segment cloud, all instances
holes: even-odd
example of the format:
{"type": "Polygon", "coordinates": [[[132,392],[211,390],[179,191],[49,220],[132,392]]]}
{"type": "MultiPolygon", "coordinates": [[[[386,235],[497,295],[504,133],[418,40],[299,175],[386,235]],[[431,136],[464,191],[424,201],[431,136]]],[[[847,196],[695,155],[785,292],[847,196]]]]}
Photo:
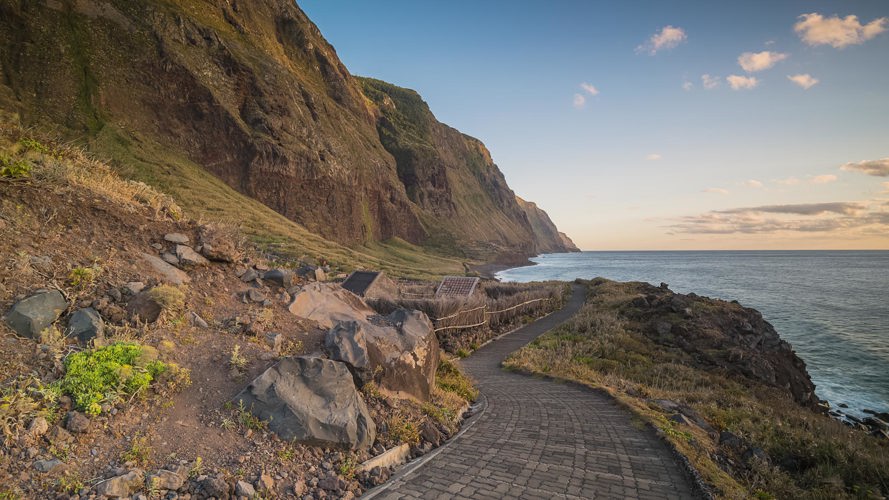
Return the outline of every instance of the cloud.
{"type": "Polygon", "coordinates": [[[783,232],[798,232],[802,233],[844,231],[864,229],[882,233],[889,229],[889,213],[873,203],[849,202],[834,202],[808,204],[760,206],[708,212],[700,215],[681,217],[668,228],[678,233],[693,234],[757,234],[783,232]]]}
{"type": "MultiPolygon", "coordinates": [[[[884,189],[885,190],[880,193],[882,194],[889,194],[889,182],[883,182],[882,185],[884,189]]],[[[889,206],[889,203],[887,203],[887,206],[889,206]]]]}
{"type": "Polygon", "coordinates": [[[749,77],[736,75],[731,75],[725,78],[733,90],[747,90],[752,89],[758,86],[760,82],[757,78],[753,77],[749,77]]]}
{"type": "Polygon", "coordinates": [[[583,109],[586,103],[586,98],[582,95],[578,93],[575,93],[573,99],[573,104],[572,102],[573,107],[577,109],[583,109]]]}
{"type": "Polygon", "coordinates": [[[778,184],[783,185],[791,186],[800,184],[800,180],[798,178],[794,177],[788,177],[790,178],[781,179],[777,179],[773,181],[778,184]]]}
{"type": "Polygon", "coordinates": [[[662,159],[662,155],[657,153],[653,153],[646,156],[646,160],[651,161],[656,161],[662,159]]]}
{"type": "Polygon", "coordinates": [[[810,13],[799,16],[799,21],[794,25],[794,29],[804,43],[812,46],[823,45],[830,45],[836,48],[843,48],[850,45],[859,45],[885,31],[889,23],[889,19],[883,17],[875,19],[868,24],[862,25],[856,15],[849,15],[844,18],[835,15],[831,17],[825,17],[817,13],[810,13]]]}
{"type": "Polygon", "coordinates": [[[889,177],[889,157],[876,160],[868,160],[857,162],[850,162],[841,166],[841,169],[847,171],[855,171],[873,176],[882,177],[889,177]]]}
{"type": "Polygon", "coordinates": [[[694,86],[692,82],[688,81],[684,81],[682,85],[683,90],[688,91],[692,90],[694,86]]]}
{"type": "Polygon", "coordinates": [[[816,176],[811,179],[811,183],[816,184],[827,184],[835,181],[839,178],[835,175],[831,174],[820,175],[816,176]]]}
{"type": "Polygon", "coordinates": [[[745,52],[738,57],[738,64],[748,73],[763,71],[772,67],[779,62],[789,57],[787,53],[780,53],[768,51],[757,52],[759,53],[745,52]]]}
{"type": "Polygon", "coordinates": [[[717,88],[721,82],[721,78],[716,76],[712,76],[708,74],[703,74],[701,77],[703,88],[710,90],[717,88]]]}
{"type": "Polygon", "coordinates": [[[664,27],[658,32],[652,35],[646,43],[639,45],[636,49],[636,53],[648,52],[651,56],[655,55],[658,51],[672,49],[688,39],[685,32],[682,28],[674,27],[669,25],[664,27]]]}
{"type": "Polygon", "coordinates": [[[593,96],[597,96],[600,93],[598,89],[594,86],[588,83],[584,82],[580,84],[581,88],[588,93],[593,96]]]}
{"type": "Polygon", "coordinates": [[[797,204],[775,205],[770,205],[754,207],[740,208],[716,211],[711,213],[724,214],[764,213],[781,214],[806,215],[810,216],[834,213],[832,214],[854,215],[859,214],[868,207],[862,203],[854,202],[830,202],[826,203],[797,204]]]}
{"type": "Polygon", "coordinates": [[[744,182],[744,186],[752,188],[757,189],[764,187],[762,182],[757,180],[752,179],[744,182]]]}
{"type": "Polygon", "coordinates": [[[712,187],[704,190],[703,191],[704,193],[715,194],[724,195],[728,195],[729,193],[728,189],[712,187]]]}
{"type": "Polygon", "coordinates": [[[808,74],[796,74],[798,75],[787,76],[788,79],[802,88],[807,90],[821,81],[817,79],[808,74]]]}

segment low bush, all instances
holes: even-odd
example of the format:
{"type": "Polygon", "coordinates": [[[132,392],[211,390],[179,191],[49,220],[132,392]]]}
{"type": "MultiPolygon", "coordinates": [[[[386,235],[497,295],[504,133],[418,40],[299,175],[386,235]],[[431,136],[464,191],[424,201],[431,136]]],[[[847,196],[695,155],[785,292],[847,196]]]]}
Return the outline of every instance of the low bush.
{"type": "Polygon", "coordinates": [[[92,415],[101,413],[103,403],[113,404],[123,397],[134,395],[144,390],[162,373],[168,369],[168,365],[158,360],[156,350],[150,347],[132,343],[119,342],[105,347],[74,353],[65,359],[66,374],[60,381],[61,390],[73,399],[76,408],[92,415]]]}

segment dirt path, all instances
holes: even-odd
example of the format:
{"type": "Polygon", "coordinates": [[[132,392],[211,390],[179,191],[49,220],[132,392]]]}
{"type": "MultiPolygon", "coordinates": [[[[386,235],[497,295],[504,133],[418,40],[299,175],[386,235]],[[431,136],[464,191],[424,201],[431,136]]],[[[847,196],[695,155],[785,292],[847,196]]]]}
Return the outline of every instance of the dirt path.
{"type": "Polygon", "coordinates": [[[650,429],[633,427],[631,415],[607,396],[575,385],[559,383],[504,371],[499,366],[507,355],[568,319],[579,310],[584,301],[584,287],[575,286],[569,303],[561,310],[483,347],[461,363],[477,381],[488,406],[471,427],[437,451],[399,471],[391,481],[367,493],[366,498],[389,499],[463,498],[467,499],[506,498],[540,499],[565,498],[579,499],[604,498],[678,499],[699,497],[692,482],[666,445],[650,429]]]}

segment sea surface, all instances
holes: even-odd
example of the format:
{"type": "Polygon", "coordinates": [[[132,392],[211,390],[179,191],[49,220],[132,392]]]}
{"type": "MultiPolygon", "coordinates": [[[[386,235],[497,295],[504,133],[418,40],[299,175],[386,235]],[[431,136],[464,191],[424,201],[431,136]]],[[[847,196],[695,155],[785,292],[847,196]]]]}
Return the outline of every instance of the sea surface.
{"type": "Polygon", "coordinates": [[[889,251],[724,251],[686,252],[588,252],[565,254],[546,254],[532,259],[537,265],[503,270],[496,275],[504,281],[568,280],[599,277],[620,281],[645,281],[653,284],[668,283],[673,291],[739,301],[742,305],[758,309],[805,362],[819,397],[828,400],[833,408],[844,402],[850,407],[841,411],[861,417],[864,408],[878,411],[889,412],[889,251]]]}

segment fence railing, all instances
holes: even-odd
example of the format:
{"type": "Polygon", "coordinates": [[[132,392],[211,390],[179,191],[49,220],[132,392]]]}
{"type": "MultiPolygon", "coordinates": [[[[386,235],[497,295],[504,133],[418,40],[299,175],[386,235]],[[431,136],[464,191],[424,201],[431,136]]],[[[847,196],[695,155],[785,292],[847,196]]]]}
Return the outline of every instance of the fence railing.
{"type": "Polygon", "coordinates": [[[545,297],[526,301],[504,309],[489,311],[487,309],[487,304],[477,307],[460,311],[440,318],[432,319],[433,325],[436,325],[435,332],[454,329],[467,329],[482,326],[488,323],[491,316],[510,311],[534,303],[542,301],[553,300],[553,297],[545,297]],[[480,310],[484,310],[483,314],[484,320],[473,324],[463,325],[436,326],[443,320],[450,319],[474,312],[480,310]]]}

